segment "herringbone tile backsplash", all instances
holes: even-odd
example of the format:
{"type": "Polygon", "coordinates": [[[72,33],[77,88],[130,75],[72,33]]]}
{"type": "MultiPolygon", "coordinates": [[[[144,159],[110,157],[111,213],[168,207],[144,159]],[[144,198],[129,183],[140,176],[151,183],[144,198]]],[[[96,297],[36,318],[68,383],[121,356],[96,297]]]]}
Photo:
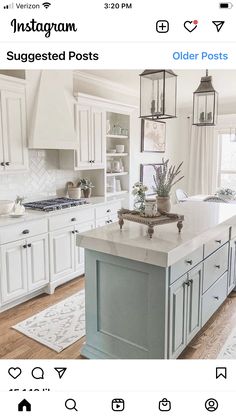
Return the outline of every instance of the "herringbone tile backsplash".
{"type": "Polygon", "coordinates": [[[38,196],[46,196],[49,194],[53,194],[56,192],[63,193],[67,181],[76,181],[80,175],[72,170],[63,170],[59,169],[59,156],[57,150],[29,150],[29,170],[25,172],[18,172],[14,174],[0,174],[0,199],[15,199],[17,195],[23,196],[29,199],[38,196]]]}

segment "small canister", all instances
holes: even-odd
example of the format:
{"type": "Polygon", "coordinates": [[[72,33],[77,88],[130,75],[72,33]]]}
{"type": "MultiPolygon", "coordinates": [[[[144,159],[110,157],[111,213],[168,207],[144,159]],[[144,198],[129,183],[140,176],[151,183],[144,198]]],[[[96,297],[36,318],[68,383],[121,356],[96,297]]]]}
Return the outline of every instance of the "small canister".
{"type": "Polygon", "coordinates": [[[145,200],[145,216],[149,217],[153,217],[158,215],[157,209],[157,205],[156,200],[145,200]]]}

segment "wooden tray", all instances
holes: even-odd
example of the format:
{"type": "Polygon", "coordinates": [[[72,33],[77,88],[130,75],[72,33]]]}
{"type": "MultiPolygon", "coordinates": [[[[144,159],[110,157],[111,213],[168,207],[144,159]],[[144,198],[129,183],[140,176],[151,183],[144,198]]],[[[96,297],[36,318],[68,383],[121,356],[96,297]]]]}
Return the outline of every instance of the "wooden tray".
{"type": "Polygon", "coordinates": [[[160,225],[168,224],[170,223],[177,222],[177,227],[180,234],[183,227],[184,216],[182,215],[171,213],[163,212],[162,211],[160,215],[152,217],[147,217],[140,215],[140,213],[136,211],[131,211],[127,209],[122,209],[118,211],[118,215],[120,228],[121,231],[124,224],[124,220],[135,222],[141,224],[147,225],[148,227],[147,233],[150,238],[152,238],[154,231],[154,227],[160,225]]]}

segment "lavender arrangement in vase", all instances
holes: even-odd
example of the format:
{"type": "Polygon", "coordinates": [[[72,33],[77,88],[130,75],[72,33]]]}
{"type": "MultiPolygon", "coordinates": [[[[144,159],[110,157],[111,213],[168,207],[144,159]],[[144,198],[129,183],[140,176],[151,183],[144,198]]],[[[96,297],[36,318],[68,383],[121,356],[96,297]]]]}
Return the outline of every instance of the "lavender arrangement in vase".
{"type": "Polygon", "coordinates": [[[172,165],[169,168],[169,159],[167,160],[162,159],[162,165],[153,165],[156,173],[153,177],[155,184],[154,190],[157,195],[157,209],[161,212],[170,212],[171,206],[170,197],[170,193],[173,186],[185,177],[182,176],[176,180],[176,177],[181,173],[181,169],[183,162],[180,163],[177,168],[172,165]]]}

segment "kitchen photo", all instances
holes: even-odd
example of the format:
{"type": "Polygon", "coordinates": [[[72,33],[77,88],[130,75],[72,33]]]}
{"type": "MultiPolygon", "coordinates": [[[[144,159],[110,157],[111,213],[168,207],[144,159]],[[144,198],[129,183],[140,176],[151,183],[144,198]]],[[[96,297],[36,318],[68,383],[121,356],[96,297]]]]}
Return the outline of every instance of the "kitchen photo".
{"type": "Polygon", "coordinates": [[[139,69],[131,70],[0,70],[0,359],[236,359],[236,70],[196,70],[139,69]]]}

